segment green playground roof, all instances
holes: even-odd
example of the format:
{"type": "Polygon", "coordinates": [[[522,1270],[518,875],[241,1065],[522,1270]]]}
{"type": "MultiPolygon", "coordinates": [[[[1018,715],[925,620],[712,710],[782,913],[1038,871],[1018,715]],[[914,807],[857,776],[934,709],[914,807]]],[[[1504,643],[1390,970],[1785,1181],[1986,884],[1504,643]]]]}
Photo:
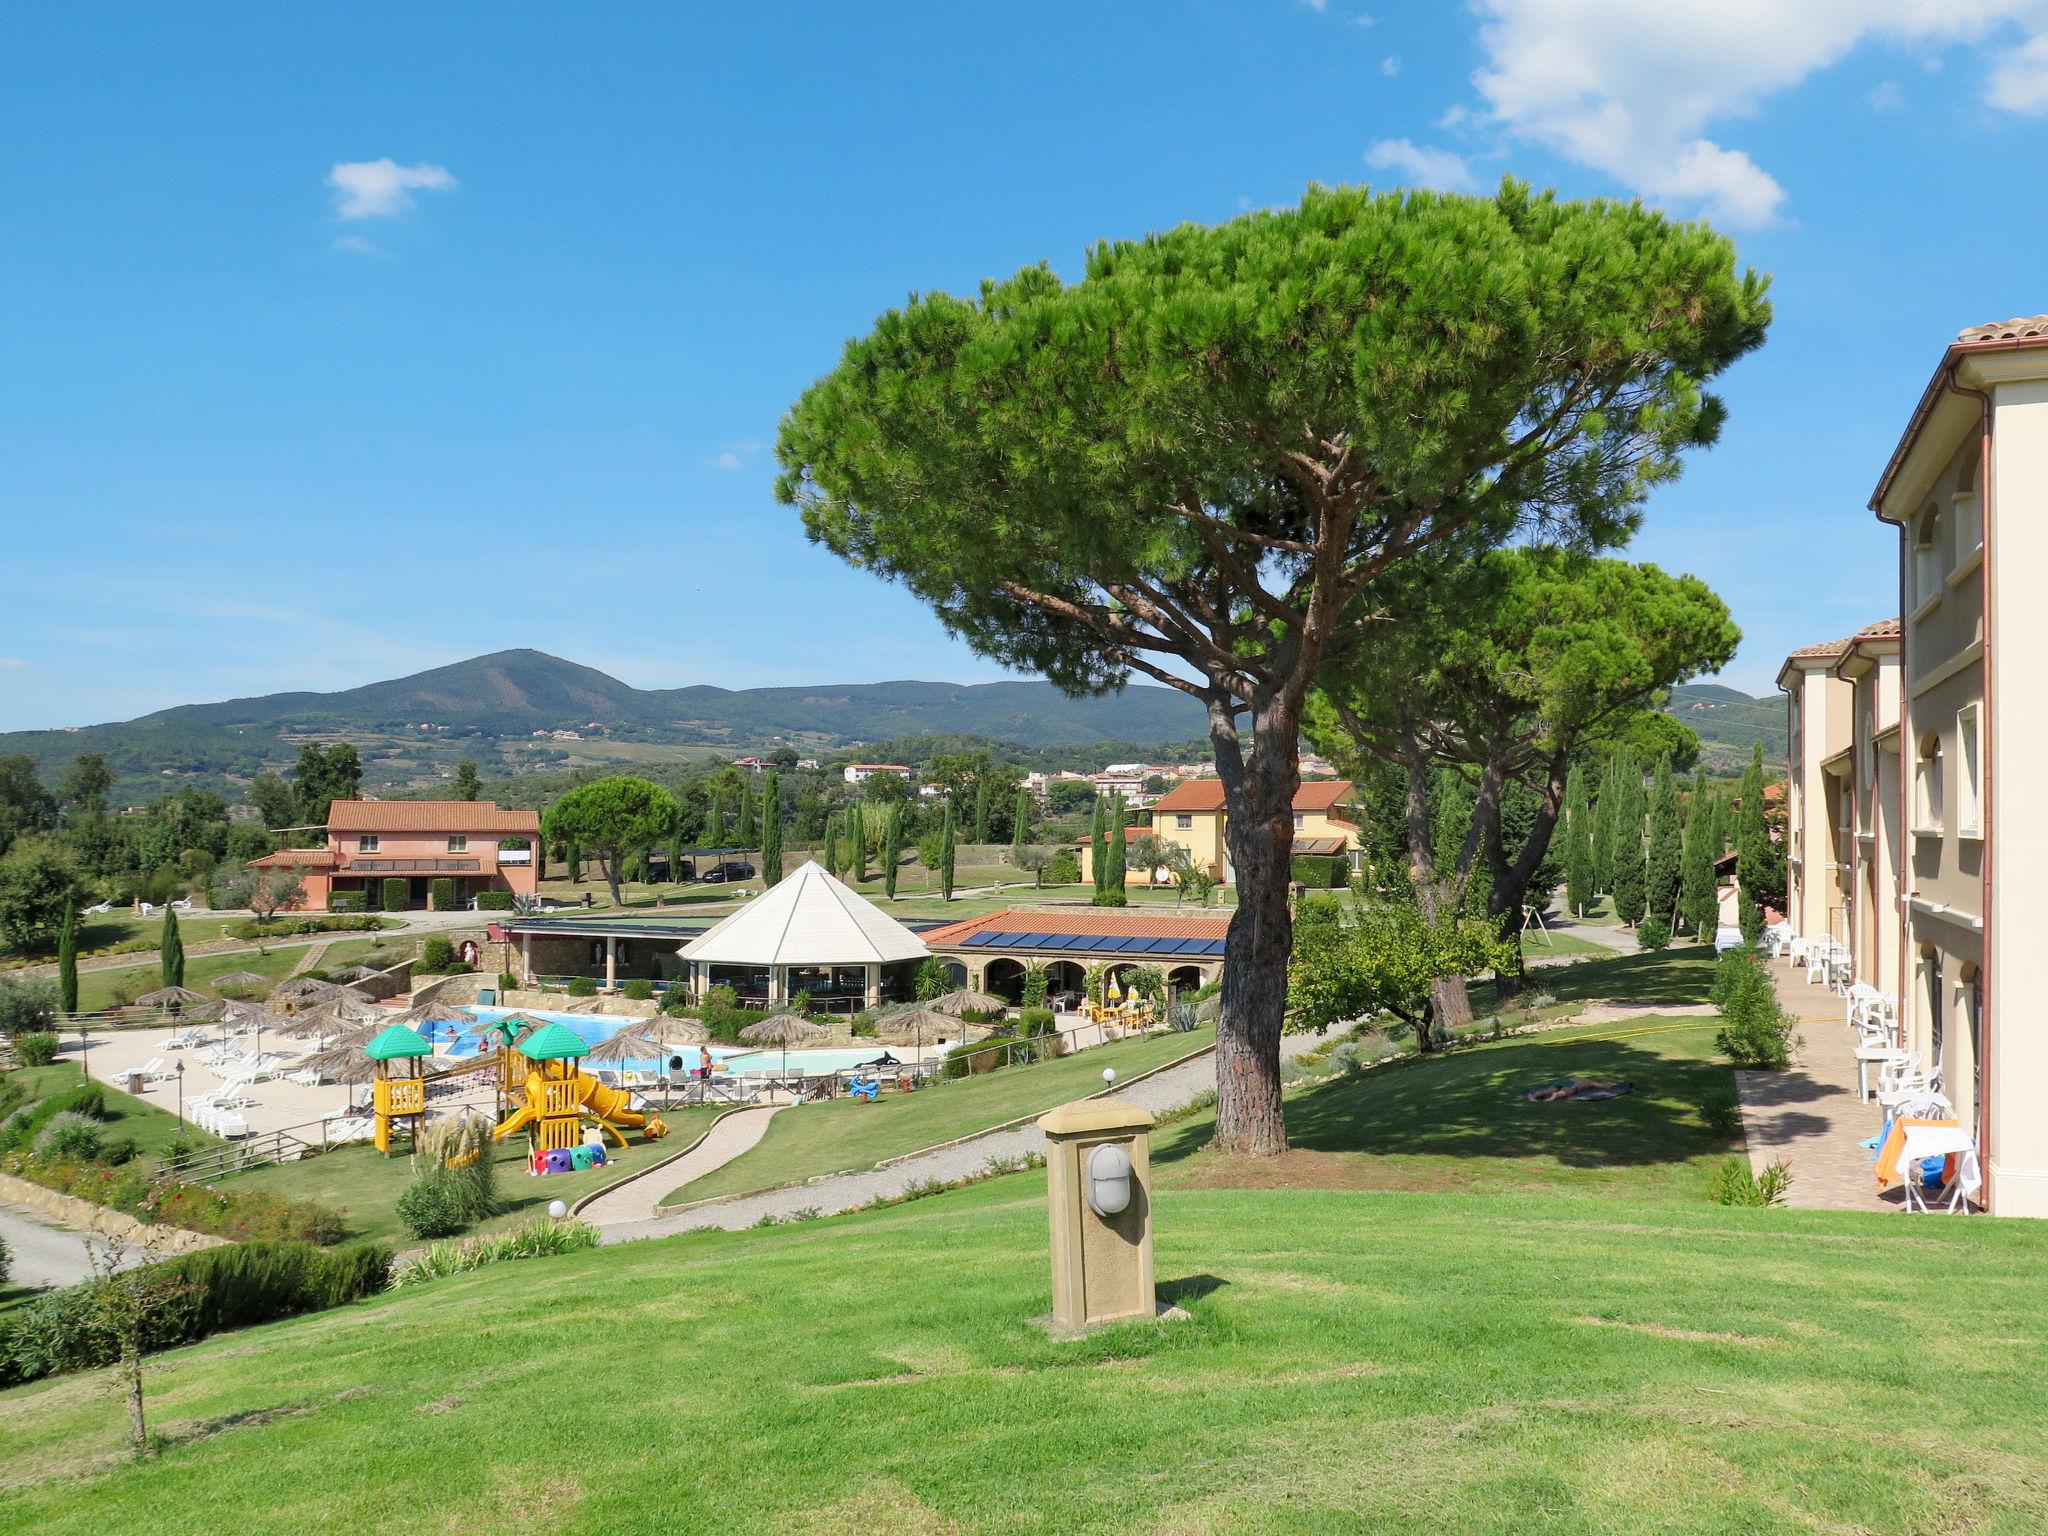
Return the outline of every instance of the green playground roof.
{"type": "Polygon", "coordinates": [[[365,1046],[365,1053],[372,1061],[384,1061],[399,1058],[427,1056],[432,1054],[432,1046],[416,1031],[404,1025],[393,1025],[378,1035],[365,1046]]]}
{"type": "Polygon", "coordinates": [[[518,1047],[519,1053],[530,1059],[557,1059],[583,1056],[591,1050],[590,1044],[560,1022],[550,1022],[525,1039],[518,1047]]]}

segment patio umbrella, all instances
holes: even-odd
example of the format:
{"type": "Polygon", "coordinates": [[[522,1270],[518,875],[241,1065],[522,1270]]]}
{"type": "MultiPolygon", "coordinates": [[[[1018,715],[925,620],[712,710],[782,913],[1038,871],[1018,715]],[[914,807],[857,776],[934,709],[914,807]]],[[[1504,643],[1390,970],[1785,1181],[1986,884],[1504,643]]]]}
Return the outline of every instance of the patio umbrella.
{"type": "Polygon", "coordinates": [[[1007,1000],[985,992],[969,989],[959,989],[934,998],[922,1006],[938,1013],[957,1016],[967,1011],[982,1012],[999,1012],[1009,1007],[1007,1000]]]}
{"type": "Polygon", "coordinates": [[[257,1048],[260,1053],[261,1033],[267,1028],[278,1034],[296,1034],[294,1027],[298,1021],[292,1017],[272,1012],[252,1003],[230,1001],[223,1006],[222,1024],[254,1029],[257,1048]]]}
{"type": "Polygon", "coordinates": [[[877,1021],[878,1029],[898,1033],[914,1030],[920,1057],[923,1049],[923,1034],[928,1031],[939,1037],[956,1028],[960,1030],[962,1042],[966,1040],[967,1028],[962,1020],[937,1008],[935,1003],[907,1005],[882,1015],[877,1021]]]}
{"type": "Polygon", "coordinates": [[[783,1070],[786,1076],[788,1048],[792,1041],[802,1042],[817,1038],[827,1033],[824,1028],[793,1012],[780,1012],[747,1026],[740,1031],[740,1039],[752,1043],[778,1043],[782,1046],[783,1070]]]}
{"type": "Polygon", "coordinates": [[[175,1010],[187,1004],[196,1004],[214,1001],[208,995],[182,986],[167,986],[136,997],[137,1005],[167,1008],[175,1010]]]}
{"type": "Polygon", "coordinates": [[[304,1059],[299,1068],[317,1073],[321,1081],[332,1081],[340,1084],[354,1086],[373,1081],[375,1074],[375,1064],[365,1053],[363,1047],[375,1032],[367,1029],[355,1037],[346,1039],[304,1059]]]}
{"type": "Polygon", "coordinates": [[[287,979],[272,990],[270,998],[274,1001],[304,1001],[320,997],[336,990],[330,983],[310,976],[298,976],[287,979]]]}
{"type": "Polygon", "coordinates": [[[378,975],[380,972],[372,968],[358,964],[349,966],[330,972],[328,979],[333,982],[349,983],[378,975]]]}
{"type": "Polygon", "coordinates": [[[250,971],[235,971],[215,978],[214,983],[216,988],[239,988],[268,987],[269,977],[250,971]]]}

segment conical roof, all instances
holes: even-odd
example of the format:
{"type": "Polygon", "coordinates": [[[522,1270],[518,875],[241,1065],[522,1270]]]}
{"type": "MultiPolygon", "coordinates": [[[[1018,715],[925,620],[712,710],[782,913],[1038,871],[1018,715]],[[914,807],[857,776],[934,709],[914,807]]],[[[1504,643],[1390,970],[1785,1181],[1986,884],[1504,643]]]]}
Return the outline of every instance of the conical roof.
{"type": "Polygon", "coordinates": [[[757,898],[683,947],[682,957],[697,962],[748,965],[813,965],[887,962],[926,958],[929,952],[921,938],[843,884],[815,861],[808,861],[757,898]]]}
{"type": "Polygon", "coordinates": [[[557,1059],[579,1057],[589,1053],[591,1046],[581,1037],[560,1022],[550,1022],[526,1038],[518,1047],[520,1053],[530,1059],[557,1059]]]}
{"type": "Polygon", "coordinates": [[[364,1048],[364,1052],[371,1060],[378,1061],[409,1057],[427,1056],[432,1054],[432,1047],[417,1032],[403,1025],[393,1025],[371,1040],[364,1048]]]}

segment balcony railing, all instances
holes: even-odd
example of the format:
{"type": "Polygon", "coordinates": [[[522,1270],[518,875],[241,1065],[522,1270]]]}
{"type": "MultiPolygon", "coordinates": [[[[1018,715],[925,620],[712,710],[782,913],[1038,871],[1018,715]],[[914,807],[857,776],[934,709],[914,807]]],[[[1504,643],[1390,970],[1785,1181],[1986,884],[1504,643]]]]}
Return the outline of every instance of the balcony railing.
{"type": "Polygon", "coordinates": [[[496,856],[498,865],[528,865],[533,861],[532,849],[499,849],[496,856]]]}
{"type": "Polygon", "coordinates": [[[339,872],[345,874],[480,874],[480,861],[476,859],[422,858],[349,858],[339,872]]]}

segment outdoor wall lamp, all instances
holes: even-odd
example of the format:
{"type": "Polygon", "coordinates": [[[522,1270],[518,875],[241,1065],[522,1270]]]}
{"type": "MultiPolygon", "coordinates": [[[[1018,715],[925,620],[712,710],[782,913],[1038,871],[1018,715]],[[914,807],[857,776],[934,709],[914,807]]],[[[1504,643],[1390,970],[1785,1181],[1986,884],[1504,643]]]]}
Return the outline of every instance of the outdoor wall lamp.
{"type": "Polygon", "coordinates": [[[1131,1201],[1132,1161],[1128,1151],[1121,1145],[1103,1144],[1093,1149],[1087,1160],[1087,1198],[1090,1208],[1099,1216],[1107,1218],[1119,1215],[1127,1209],[1131,1201]]]}

